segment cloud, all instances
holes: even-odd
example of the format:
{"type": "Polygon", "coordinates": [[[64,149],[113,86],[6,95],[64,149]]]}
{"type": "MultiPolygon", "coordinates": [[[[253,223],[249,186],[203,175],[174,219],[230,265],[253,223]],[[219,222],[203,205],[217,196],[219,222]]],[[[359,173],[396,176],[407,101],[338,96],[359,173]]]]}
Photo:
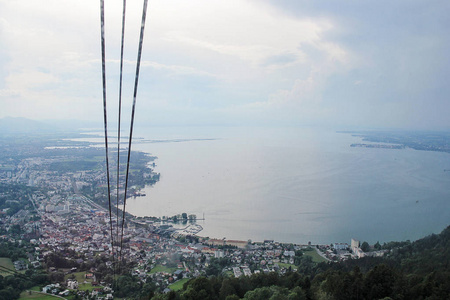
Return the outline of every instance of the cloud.
{"type": "Polygon", "coordinates": [[[34,70],[26,70],[19,73],[14,73],[10,75],[6,78],[7,86],[14,90],[19,90],[24,88],[38,88],[42,86],[47,86],[56,84],[61,80],[55,76],[51,74],[34,70]]]}
{"type": "Polygon", "coordinates": [[[271,56],[266,58],[264,62],[263,61],[262,66],[278,66],[282,67],[288,65],[289,65],[297,61],[298,59],[297,55],[293,53],[286,53],[284,54],[280,54],[271,56]]]}
{"type": "MultiPolygon", "coordinates": [[[[141,61],[141,68],[151,68],[156,70],[160,70],[167,71],[174,75],[192,75],[210,77],[215,77],[216,75],[196,68],[182,65],[168,65],[152,61],[141,61]]],[[[133,66],[137,65],[135,61],[128,60],[124,60],[124,64],[127,64],[133,66]]],[[[111,62],[120,63],[120,60],[107,60],[111,62]]]]}
{"type": "MultiPolygon", "coordinates": [[[[428,5],[420,1],[370,2],[364,4],[353,2],[329,3],[291,0],[267,1],[174,0],[154,2],[149,6],[138,95],[144,99],[139,106],[144,115],[159,110],[167,122],[183,119],[198,124],[201,120],[238,119],[248,122],[270,120],[275,123],[288,120],[294,122],[307,118],[339,124],[410,124],[412,119],[423,119],[422,124],[450,127],[448,119],[450,87],[447,82],[450,68],[448,53],[450,46],[448,3],[441,0],[428,5]],[[436,109],[425,108],[426,102],[436,109]]],[[[99,3],[87,0],[38,0],[0,1],[0,93],[1,117],[6,115],[43,117],[101,118],[101,80],[99,3]],[[63,102],[68,108],[58,107],[63,102]]],[[[106,6],[106,40],[108,96],[117,99],[121,24],[121,1],[107,1],[106,6]]],[[[125,43],[124,88],[127,96],[133,87],[142,2],[134,1],[127,4],[127,17],[125,43]]]]}
{"type": "Polygon", "coordinates": [[[193,49],[191,53],[203,49],[221,56],[211,56],[215,59],[225,56],[234,57],[240,59],[233,64],[249,63],[252,68],[263,68],[273,66],[276,59],[281,63],[280,59],[289,59],[290,64],[278,64],[278,66],[289,65],[296,62],[301,63],[308,59],[302,50],[302,45],[311,45],[323,51],[334,53],[341,58],[344,51],[332,43],[323,39],[323,35],[335,26],[328,20],[323,18],[307,18],[299,19],[282,17],[266,6],[253,4],[248,2],[236,1],[219,2],[213,1],[214,5],[207,5],[201,9],[203,16],[196,18],[183,17],[177,21],[177,27],[167,25],[167,32],[161,39],[174,44],[180,44],[193,49]]]}
{"type": "Polygon", "coordinates": [[[19,97],[20,95],[19,91],[10,89],[0,89],[0,97],[4,99],[7,98],[12,98],[19,97]]]}

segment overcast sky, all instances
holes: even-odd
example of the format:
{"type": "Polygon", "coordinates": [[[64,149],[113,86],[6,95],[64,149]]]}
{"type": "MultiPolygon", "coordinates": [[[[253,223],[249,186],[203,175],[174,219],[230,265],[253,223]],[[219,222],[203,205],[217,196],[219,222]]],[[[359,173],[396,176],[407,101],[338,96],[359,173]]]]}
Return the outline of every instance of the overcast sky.
{"type": "MultiPolygon", "coordinates": [[[[288,1],[182,0],[153,1],[149,3],[138,95],[136,122],[169,125],[304,125],[329,125],[337,127],[357,126],[426,129],[450,129],[450,1],[288,1]]],[[[102,103],[99,0],[0,0],[0,118],[8,116],[38,119],[63,119],[102,120],[102,103]]],[[[105,0],[109,119],[116,119],[122,0],[105,0]]],[[[131,106],[142,0],[128,0],[125,45],[124,112],[128,117],[131,106]]]]}

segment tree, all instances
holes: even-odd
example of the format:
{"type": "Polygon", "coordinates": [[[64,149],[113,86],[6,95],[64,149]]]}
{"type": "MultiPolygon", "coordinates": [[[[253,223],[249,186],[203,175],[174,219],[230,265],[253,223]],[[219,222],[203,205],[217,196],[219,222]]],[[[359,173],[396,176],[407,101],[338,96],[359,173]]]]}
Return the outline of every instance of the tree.
{"type": "Polygon", "coordinates": [[[382,264],[375,267],[370,271],[366,274],[364,282],[364,289],[366,294],[366,298],[371,299],[378,299],[391,296],[393,292],[394,285],[398,278],[394,271],[391,268],[384,264],[382,264]]]}
{"type": "Polygon", "coordinates": [[[203,277],[199,277],[192,280],[187,283],[185,292],[182,293],[182,298],[192,300],[210,299],[215,298],[214,290],[213,289],[211,283],[207,278],[203,277]]]}
{"type": "Polygon", "coordinates": [[[16,225],[11,226],[10,231],[10,233],[14,235],[15,234],[20,235],[22,232],[21,228],[19,224],[14,224],[16,225]]]}
{"type": "MultiPolygon", "coordinates": [[[[156,289],[156,285],[152,282],[147,280],[147,284],[146,282],[142,287],[140,291],[140,299],[150,299],[154,296],[156,289]]],[[[174,297],[173,299],[175,299],[174,297]]]]}
{"type": "Polygon", "coordinates": [[[289,300],[307,300],[305,292],[303,291],[301,287],[297,286],[289,292],[288,297],[289,300]]]}
{"type": "Polygon", "coordinates": [[[211,262],[206,269],[206,275],[210,276],[213,275],[218,276],[222,269],[220,266],[217,262],[211,262]]]}
{"type": "Polygon", "coordinates": [[[377,242],[374,246],[375,249],[377,250],[381,250],[382,247],[380,243],[379,242],[378,240],[377,242]]]}
{"type": "Polygon", "coordinates": [[[64,273],[62,272],[53,272],[49,274],[49,280],[52,282],[63,282],[64,280],[64,273]]]}
{"type": "Polygon", "coordinates": [[[286,300],[288,299],[287,294],[288,296],[289,291],[288,289],[280,286],[273,285],[269,287],[267,287],[257,288],[252,291],[247,292],[244,297],[244,299],[251,300],[267,299],[276,300],[286,300]]]}
{"type": "Polygon", "coordinates": [[[236,291],[233,285],[229,279],[225,279],[222,281],[222,285],[219,292],[219,298],[222,299],[227,299],[232,295],[236,295],[236,291]]]}
{"type": "Polygon", "coordinates": [[[116,293],[118,297],[132,297],[136,293],[140,292],[141,288],[141,285],[137,278],[129,275],[123,275],[118,278],[115,287],[116,285],[116,293]]]}
{"type": "Polygon", "coordinates": [[[35,285],[46,285],[44,284],[49,283],[49,278],[47,274],[42,273],[40,274],[33,274],[31,277],[31,279],[35,285]]]}
{"type": "Polygon", "coordinates": [[[362,247],[360,247],[362,251],[367,252],[371,251],[370,250],[370,247],[368,243],[365,241],[364,241],[361,246],[362,247]]]}
{"type": "Polygon", "coordinates": [[[249,300],[269,299],[273,294],[273,291],[268,287],[261,287],[263,288],[258,288],[248,292],[245,294],[244,299],[249,300]]]}

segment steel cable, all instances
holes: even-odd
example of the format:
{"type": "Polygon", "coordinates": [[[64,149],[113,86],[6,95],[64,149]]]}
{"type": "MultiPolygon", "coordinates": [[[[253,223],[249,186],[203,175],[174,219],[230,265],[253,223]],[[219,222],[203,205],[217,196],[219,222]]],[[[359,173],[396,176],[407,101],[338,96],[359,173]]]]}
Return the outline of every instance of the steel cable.
{"type": "Polygon", "coordinates": [[[102,73],[103,95],[103,100],[104,122],[105,149],[106,161],[107,184],[108,186],[107,190],[108,194],[109,213],[110,221],[111,246],[111,253],[113,260],[113,265],[115,264],[114,247],[113,227],[112,222],[111,200],[110,191],[110,183],[109,164],[108,145],[107,122],[107,116],[106,93],[106,78],[105,55],[105,40],[104,7],[104,0],[100,0],[101,12],[101,41],[102,63],[102,73]]]}
{"type": "Polygon", "coordinates": [[[141,58],[143,41],[145,25],[147,6],[148,0],[144,0],[142,16],[141,25],[140,35],[136,68],[134,90],[133,95],[133,99],[131,119],[129,138],[128,149],[127,163],[125,184],[123,209],[121,229],[121,239],[119,252],[120,254],[120,261],[123,260],[122,256],[122,252],[124,229],[125,218],[126,206],[126,200],[128,184],[131,149],[133,130],[135,111],[136,100],[140,67],[141,58]]]}

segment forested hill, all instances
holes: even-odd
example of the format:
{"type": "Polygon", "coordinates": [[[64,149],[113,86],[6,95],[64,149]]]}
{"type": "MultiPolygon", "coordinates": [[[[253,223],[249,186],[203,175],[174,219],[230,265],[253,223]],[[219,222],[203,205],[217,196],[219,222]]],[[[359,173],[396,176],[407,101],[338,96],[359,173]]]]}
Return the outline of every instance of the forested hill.
{"type": "Polygon", "coordinates": [[[435,234],[431,235],[416,241],[410,245],[408,245],[396,250],[392,252],[392,257],[400,262],[402,267],[402,271],[406,273],[412,273],[420,275],[426,275],[433,272],[450,272],[450,226],[437,235],[435,234]]]}
{"type": "Polygon", "coordinates": [[[186,283],[181,291],[164,294],[152,294],[153,299],[222,299],[226,300],[237,299],[328,299],[332,300],[347,299],[450,299],[450,225],[441,234],[435,234],[413,242],[391,243],[392,249],[387,256],[380,258],[367,257],[362,259],[349,261],[341,263],[324,263],[318,264],[311,268],[303,268],[299,266],[299,272],[289,272],[283,275],[275,273],[257,274],[250,277],[242,276],[238,278],[215,276],[207,278],[203,277],[193,279],[186,283]]]}
{"type": "Polygon", "coordinates": [[[351,260],[333,265],[331,268],[350,271],[356,266],[360,268],[362,272],[367,272],[375,266],[382,263],[398,270],[406,274],[426,275],[432,272],[444,272],[450,270],[450,225],[439,234],[433,234],[413,242],[392,242],[386,245],[391,251],[384,257],[377,258],[371,257],[367,257],[357,260],[351,260]]]}

